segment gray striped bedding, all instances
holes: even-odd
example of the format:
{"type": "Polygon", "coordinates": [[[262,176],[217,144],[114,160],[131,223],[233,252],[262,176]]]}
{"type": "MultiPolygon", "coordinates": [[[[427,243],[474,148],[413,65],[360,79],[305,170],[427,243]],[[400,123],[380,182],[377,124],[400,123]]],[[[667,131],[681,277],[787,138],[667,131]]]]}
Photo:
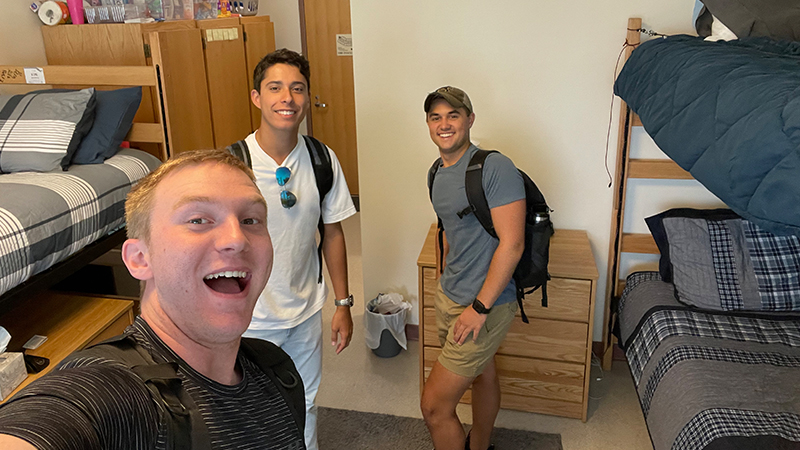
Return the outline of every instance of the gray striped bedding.
{"type": "Polygon", "coordinates": [[[673,285],[662,281],[658,272],[638,272],[630,275],[618,307],[620,336],[655,450],[800,449],[800,314],[725,312],[702,310],[686,306],[676,300],[673,285]]]}
{"type": "Polygon", "coordinates": [[[0,295],[73,254],[99,238],[124,226],[124,199],[132,184],[161,164],[157,158],[140,150],[123,149],[102,164],[70,166],[68,171],[58,170],[46,173],[22,172],[0,175],[0,295]]]}

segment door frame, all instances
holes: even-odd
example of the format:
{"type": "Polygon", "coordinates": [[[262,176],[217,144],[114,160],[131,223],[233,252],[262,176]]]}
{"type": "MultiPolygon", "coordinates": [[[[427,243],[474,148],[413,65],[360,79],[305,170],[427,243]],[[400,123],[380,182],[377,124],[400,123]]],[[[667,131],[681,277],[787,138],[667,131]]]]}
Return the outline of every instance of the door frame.
{"type": "MultiPolygon", "coordinates": [[[[300,21],[301,49],[304,56],[308,59],[308,54],[306,26],[305,0],[298,0],[300,21]]],[[[307,132],[309,136],[313,136],[313,119],[310,111],[306,116],[307,132]]],[[[310,94],[309,96],[309,102],[310,100],[310,94]]]]}

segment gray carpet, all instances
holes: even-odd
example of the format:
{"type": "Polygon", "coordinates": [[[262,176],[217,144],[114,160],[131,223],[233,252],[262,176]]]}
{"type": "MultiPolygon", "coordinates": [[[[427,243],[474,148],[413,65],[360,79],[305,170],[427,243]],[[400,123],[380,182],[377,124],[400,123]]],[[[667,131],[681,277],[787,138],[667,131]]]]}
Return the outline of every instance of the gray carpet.
{"type": "MultiPolygon", "coordinates": [[[[318,439],[320,450],[431,450],[433,446],[427,429],[421,419],[319,407],[318,412],[318,439]]],[[[496,445],[496,450],[562,450],[560,435],[539,433],[528,431],[495,428],[492,442],[496,445]]]]}

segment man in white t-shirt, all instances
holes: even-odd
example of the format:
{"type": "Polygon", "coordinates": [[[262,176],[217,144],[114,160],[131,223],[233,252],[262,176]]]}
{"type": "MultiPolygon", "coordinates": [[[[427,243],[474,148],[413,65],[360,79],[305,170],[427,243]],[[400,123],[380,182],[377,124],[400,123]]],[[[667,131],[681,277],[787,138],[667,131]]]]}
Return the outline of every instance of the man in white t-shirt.
{"type": "Polygon", "coordinates": [[[356,213],[340,164],[333,151],[329,149],[333,176],[332,186],[321,204],[310,154],[305,139],[299,136],[298,129],[310,106],[309,87],[310,71],[308,61],[296,52],[281,49],[264,56],[254,71],[254,89],[251,93],[252,102],[262,111],[260,128],[245,139],[258,185],[268,204],[268,228],[274,245],[274,264],[268,284],[257,302],[252,320],[244,336],[265,339],[278,345],[291,356],[305,384],[307,414],[305,438],[308,450],[317,450],[316,414],[315,399],[321,379],[322,347],[322,308],[328,293],[327,287],[320,277],[316,235],[320,214],[324,225],[324,238],[322,248],[336,299],[336,310],[332,319],[331,342],[337,354],[349,345],[352,336],[353,324],[350,311],[353,301],[349,291],[345,239],[340,222],[356,213]]]}

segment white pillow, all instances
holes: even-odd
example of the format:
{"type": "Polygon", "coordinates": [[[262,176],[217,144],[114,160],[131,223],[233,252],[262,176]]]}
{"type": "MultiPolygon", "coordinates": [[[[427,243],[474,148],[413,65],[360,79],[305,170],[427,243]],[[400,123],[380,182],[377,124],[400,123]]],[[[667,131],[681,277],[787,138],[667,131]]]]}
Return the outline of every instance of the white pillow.
{"type": "Polygon", "coordinates": [[[705,38],[705,41],[716,41],[723,40],[728,41],[738,39],[737,35],[733,32],[726,26],[716,17],[712,15],[711,35],[705,38]]]}

